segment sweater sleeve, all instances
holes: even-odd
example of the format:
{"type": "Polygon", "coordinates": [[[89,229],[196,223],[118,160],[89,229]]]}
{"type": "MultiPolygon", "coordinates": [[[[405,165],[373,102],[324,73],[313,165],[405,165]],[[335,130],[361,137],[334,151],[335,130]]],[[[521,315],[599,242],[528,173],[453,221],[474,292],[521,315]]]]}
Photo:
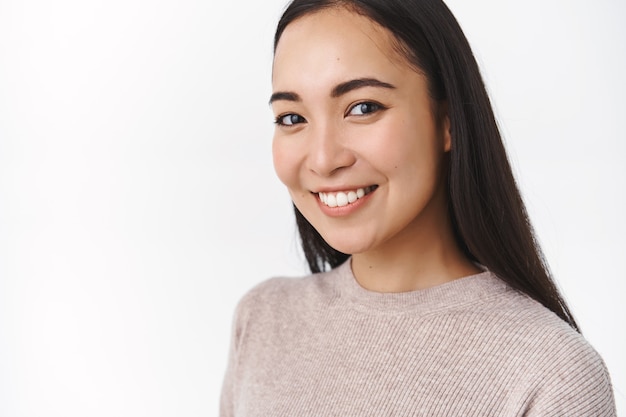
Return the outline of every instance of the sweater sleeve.
{"type": "Polygon", "coordinates": [[[236,321],[234,319],[231,333],[231,337],[227,367],[223,382],[220,400],[220,410],[219,417],[230,417],[234,415],[234,375],[234,371],[236,360],[236,353],[235,349],[236,341],[234,336],[235,332],[236,321]]]}
{"type": "Polygon", "coordinates": [[[616,416],[615,404],[612,387],[608,371],[602,359],[590,346],[586,345],[576,352],[572,355],[562,355],[555,357],[546,375],[531,400],[524,416],[529,417],[549,417],[553,416],[584,417],[592,416],[611,417],[616,416]]]}
{"type": "Polygon", "coordinates": [[[246,301],[249,297],[249,293],[239,302],[235,310],[232,324],[230,344],[227,367],[223,382],[220,400],[220,417],[233,417],[235,414],[236,394],[237,366],[239,359],[241,339],[246,315],[246,301]]]}

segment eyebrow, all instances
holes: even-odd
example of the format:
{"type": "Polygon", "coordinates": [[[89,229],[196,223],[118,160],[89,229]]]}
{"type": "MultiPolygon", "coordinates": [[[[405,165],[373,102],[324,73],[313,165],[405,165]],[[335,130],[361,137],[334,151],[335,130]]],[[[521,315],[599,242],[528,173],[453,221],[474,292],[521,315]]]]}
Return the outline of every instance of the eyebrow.
{"type": "Polygon", "coordinates": [[[298,102],[302,101],[299,95],[295,93],[291,92],[276,92],[271,95],[269,102],[269,104],[271,104],[275,101],[283,100],[288,101],[298,102]]]}
{"type": "MultiPolygon", "coordinates": [[[[394,85],[372,78],[360,78],[347,81],[339,84],[333,88],[330,95],[332,98],[336,98],[346,94],[351,91],[366,87],[373,87],[389,89],[396,89],[394,85]]],[[[275,92],[270,96],[269,104],[271,104],[275,101],[281,100],[297,102],[301,102],[302,100],[298,94],[293,92],[275,92]]]]}
{"type": "Polygon", "coordinates": [[[349,92],[358,89],[366,87],[374,87],[390,89],[395,89],[396,87],[388,83],[372,78],[360,78],[341,83],[334,87],[331,92],[331,97],[336,98],[348,93],[349,92]]]}

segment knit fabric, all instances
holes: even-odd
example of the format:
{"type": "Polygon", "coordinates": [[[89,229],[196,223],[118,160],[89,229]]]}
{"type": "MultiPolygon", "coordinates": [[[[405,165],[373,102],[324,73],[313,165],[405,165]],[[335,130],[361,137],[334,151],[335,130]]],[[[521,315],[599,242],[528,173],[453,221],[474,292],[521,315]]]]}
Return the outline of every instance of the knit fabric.
{"type": "Polygon", "coordinates": [[[425,290],[403,293],[375,293],[360,287],[353,276],[349,261],[332,271],[303,278],[274,278],[256,287],[243,298],[236,311],[229,363],[222,392],[220,417],[427,416],[615,416],[613,393],[607,370],[601,358],[580,335],[554,314],[535,301],[513,289],[488,271],[425,290]]]}

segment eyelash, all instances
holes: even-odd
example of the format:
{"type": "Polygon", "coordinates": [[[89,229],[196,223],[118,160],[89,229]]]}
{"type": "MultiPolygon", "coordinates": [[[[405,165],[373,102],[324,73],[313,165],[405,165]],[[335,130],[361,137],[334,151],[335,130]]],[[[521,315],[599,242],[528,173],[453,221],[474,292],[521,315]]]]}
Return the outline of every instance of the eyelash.
{"type": "Polygon", "coordinates": [[[350,115],[351,115],[352,111],[360,106],[368,106],[373,109],[368,112],[360,114],[354,116],[365,116],[384,110],[388,109],[387,108],[381,104],[377,102],[371,101],[363,101],[357,103],[350,107],[345,115],[346,117],[350,115]]]}
{"type": "Polygon", "coordinates": [[[305,118],[297,114],[293,113],[285,113],[287,114],[282,114],[276,117],[274,121],[275,124],[284,127],[292,127],[300,123],[306,122],[305,118]],[[294,123],[292,119],[292,124],[287,124],[283,122],[283,118],[284,119],[289,116],[294,117],[294,116],[299,117],[300,121],[294,123]]]}
{"type": "MultiPolygon", "coordinates": [[[[307,119],[295,113],[286,113],[280,115],[275,118],[274,122],[276,125],[289,128],[301,123],[305,123],[307,119]],[[299,119],[295,121],[291,120],[291,124],[284,123],[283,121],[286,117],[290,117],[293,119],[294,116],[299,119]]],[[[361,116],[367,116],[374,113],[387,109],[388,108],[377,102],[371,101],[363,101],[355,104],[350,107],[344,116],[345,117],[350,116],[353,110],[360,106],[369,106],[370,110],[371,111],[360,114],[354,116],[360,117],[361,116]]]]}

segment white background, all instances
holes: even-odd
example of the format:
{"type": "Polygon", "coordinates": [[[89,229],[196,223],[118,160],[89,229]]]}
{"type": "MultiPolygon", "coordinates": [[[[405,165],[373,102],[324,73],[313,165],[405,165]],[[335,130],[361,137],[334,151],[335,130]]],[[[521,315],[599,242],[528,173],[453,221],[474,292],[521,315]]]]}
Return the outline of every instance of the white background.
{"type": "MultiPolygon", "coordinates": [[[[253,285],[273,275],[304,273],[303,261],[298,252],[289,197],[274,175],[270,155],[272,117],[269,107],[272,33],[284,0],[225,2],[175,0],[0,0],[0,416],[216,416],[229,339],[231,316],[237,300],[253,285]]],[[[626,113],[625,3],[615,0],[473,0],[448,1],[463,26],[482,67],[524,196],[551,266],[589,341],[604,357],[612,375],[621,414],[626,416],[626,326],[625,289],[626,137],[623,126],[626,113]]]]}

